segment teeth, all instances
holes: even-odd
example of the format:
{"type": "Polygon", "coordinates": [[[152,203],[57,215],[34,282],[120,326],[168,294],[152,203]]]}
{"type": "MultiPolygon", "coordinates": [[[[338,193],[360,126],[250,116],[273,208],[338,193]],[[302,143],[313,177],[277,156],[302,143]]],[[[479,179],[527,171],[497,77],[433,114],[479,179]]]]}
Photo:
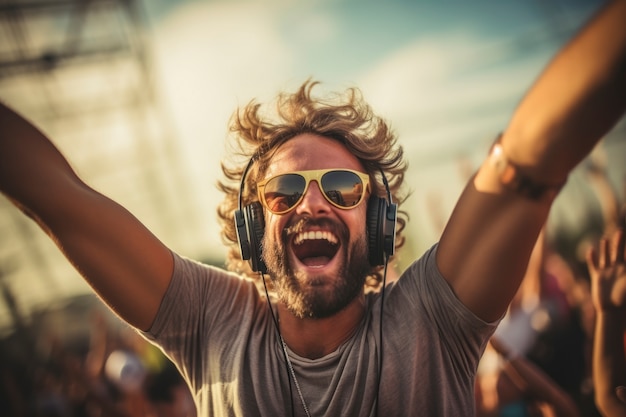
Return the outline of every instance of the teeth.
{"type": "Polygon", "coordinates": [[[296,235],[294,242],[297,245],[302,244],[306,240],[326,240],[332,244],[337,244],[337,239],[335,235],[327,231],[321,231],[316,231],[301,232],[296,235]]]}

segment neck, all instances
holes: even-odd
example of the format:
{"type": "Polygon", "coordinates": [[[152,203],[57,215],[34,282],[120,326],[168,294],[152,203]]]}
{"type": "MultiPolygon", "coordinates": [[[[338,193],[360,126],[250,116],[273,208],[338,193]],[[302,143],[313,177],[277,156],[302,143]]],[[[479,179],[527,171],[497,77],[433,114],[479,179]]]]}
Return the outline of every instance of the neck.
{"type": "Polygon", "coordinates": [[[360,295],[341,311],[332,316],[321,319],[313,319],[309,318],[301,319],[293,315],[283,303],[279,303],[277,307],[280,320],[280,332],[285,342],[293,352],[303,357],[314,359],[322,357],[334,351],[353,334],[365,314],[365,295],[360,295]]]}

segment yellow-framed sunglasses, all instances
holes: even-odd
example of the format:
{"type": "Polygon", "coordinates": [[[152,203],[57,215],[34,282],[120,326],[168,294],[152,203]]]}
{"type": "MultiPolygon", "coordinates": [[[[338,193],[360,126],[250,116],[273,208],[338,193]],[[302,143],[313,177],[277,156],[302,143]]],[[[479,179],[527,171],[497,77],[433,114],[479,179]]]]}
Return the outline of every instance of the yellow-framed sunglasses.
{"type": "Polygon", "coordinates": [[[346,210],[357,207],[363,200],[369,188],[369,176],[364,173],[347,169],[324,169],[320,170],[314,170],[296,171],[277,175],[263,180],[257,183],[259,201],[273,214],[286,214],[298,205],[307,191],[311,181],[315,180],[327,201],[337,208],[346,210]]]}

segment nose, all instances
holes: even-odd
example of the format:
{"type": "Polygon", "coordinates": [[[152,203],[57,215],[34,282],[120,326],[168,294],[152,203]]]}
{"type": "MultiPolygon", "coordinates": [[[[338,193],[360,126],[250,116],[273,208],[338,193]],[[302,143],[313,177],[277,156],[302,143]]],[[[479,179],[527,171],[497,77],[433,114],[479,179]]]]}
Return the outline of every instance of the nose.
{"type": "Polygon", "coordinates": [[[330,212],[330,204],[323,195],[317,181],[311,181],[307,190],[296,208],[296,213],[305,215],[314,216],[330,212]]]}

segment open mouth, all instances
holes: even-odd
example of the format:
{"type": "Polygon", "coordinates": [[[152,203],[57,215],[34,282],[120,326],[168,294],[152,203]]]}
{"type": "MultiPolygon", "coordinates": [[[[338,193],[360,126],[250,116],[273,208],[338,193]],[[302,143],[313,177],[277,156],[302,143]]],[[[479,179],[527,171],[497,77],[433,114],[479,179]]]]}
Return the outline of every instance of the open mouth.
{"type": "Polygon", "coordinates": [[[297,233],[293,239],[293,250],[294,254],[302,264],[311,267],[321,267],[329,263],[334,257],[339,249],[338,238],[332,233],[328,231],[305,231],[297,233]]]}

